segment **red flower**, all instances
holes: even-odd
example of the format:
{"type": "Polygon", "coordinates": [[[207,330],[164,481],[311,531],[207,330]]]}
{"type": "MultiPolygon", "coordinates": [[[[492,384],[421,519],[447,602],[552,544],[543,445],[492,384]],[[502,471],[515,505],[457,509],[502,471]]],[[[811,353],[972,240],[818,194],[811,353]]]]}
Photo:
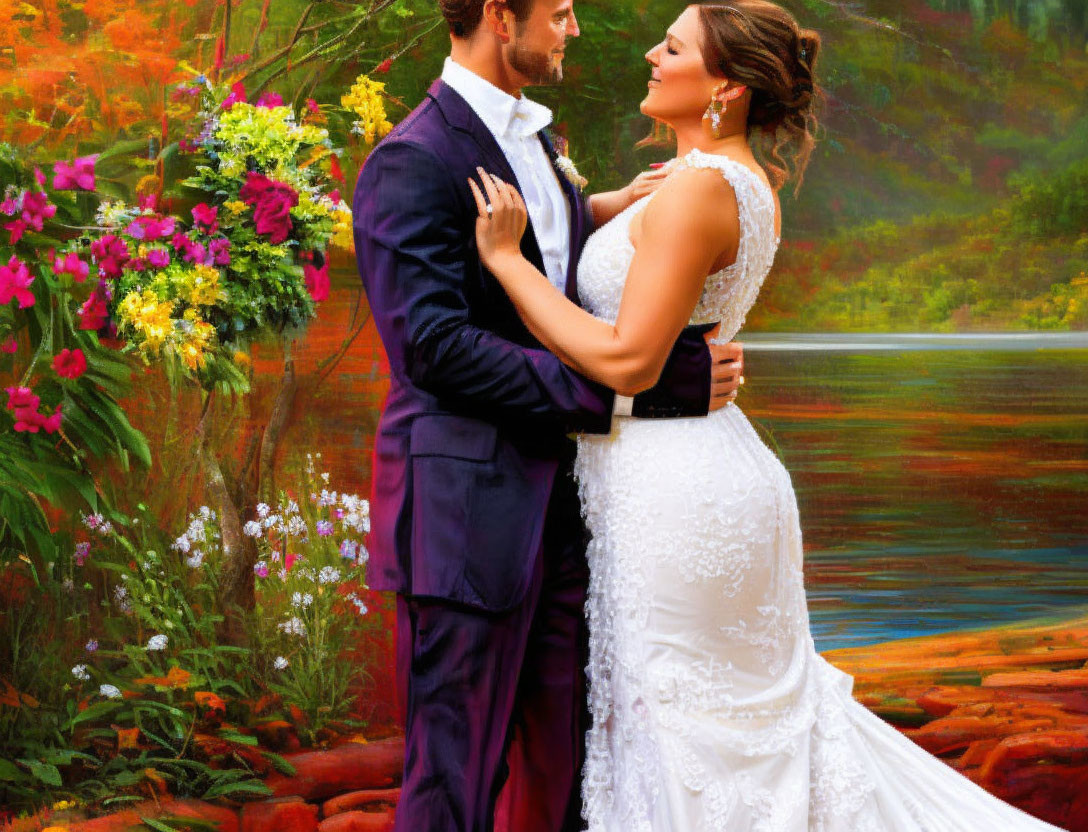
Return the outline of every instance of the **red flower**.
{"type": "Polygon", "coordinates": [[[26,229],[27,225],[23,220],[18,219],[4,225],[4,228],[10,232],[9,244],[14,245],[18,243],[26,229]]]}
{"type": "Polygon", "coordinates": [[[40,398],[32,393],[31,388],[25,387],[9,387],[4,389],[8,396],[7,409],[13,410],[30,409],[36,410],[40,403],[40,398]]]}
{"type": "Polygon", "coordinates": [[[217,71],[222,68],[224,64],[225,52],[225,39],[221,36],[217,39],[214,62],[214,67],[217,71]]]}
{"type": "Polygon", "coordinates": [[[15,354],[18,350],[18,342],[14,336],[9,336],[0,346],[0,352],[7,354],[15,354]]]}
{"type": "Polygon", "coordinates": [[[328,271],[328,264],[326,261],[319,269],[308,263],[303,266],[304,274],[307,290],[315,302],[322,302],[328,298],[330,287],[330,281],[328,271]]]}
{"type": "Polygon", "coordinates": [[[60,429],[62,421],[61,405],[58,404],[53,414],[47,417],[43,417],[39,415],[40,422],[39,423],[44,429],[46,433],[51,435],[60,429]]]}
{"type": "Polygon", "coordinates": [[[297,192],[287,184],[273,181],[262,174],[249,172],[246,183],[239,192],[239,198],[253,207],[256,229],[259,234],[268,234],[270,243],[281,244],[286,239],[293,227],[290,215],[290,209],[298,204],[299,200],[297,192]]]}
{"type": "Polygon", "coordinates": [[[99,292],[95,291],[88,298],[78,312],[81,330],[97,331],[105,327],[109,319],[109,315],[106,301],[99,292]]]}
{"type": "Polygon", "coordinates": [[[330,155],[330,176],[335,180],[341,183],[346,181],[339,162],[338,156],[335,153],[330,155]]]}
{"type": "Polygon", "coordinates": [[[129,251],[125,241],[113,234],[108,234],[91,243],[91,252],[99,267],[99,271],[104,277],[111,278],[120,277],[129,259],[129,251]]]}
{"type": "Polygon", "coordinates": [[[52,365],[57,374],[63,378],[74,380],[83,375],[87,368],[87,362],[82,351],[78,348],[73,350],[67,349],[62,350],[54,359],[52,365]]]}
{"type": "Polygon", "coordinates": [[[33,306],[36,300],[29,288],[35,279],[30,273],[26,265],[13,255],[6,266],[0,266],[0,306],[6,305],[13,299],[18,300],[20,310],[33,306]]]}
{"type": "Polygon", "coordinates": [[[54,178],[53,187],[57,190],[73,190],[80,189],[90,191],[95,190],[95,162],[97,155],[76,158],[73,163],[58,162],[54,164],[54,178]]]}
{"type": "Polygon", "coordinates": [[[387,73],[391,70],[392,64],[392,58],[387,58],[383,61],[376,67],[375,72],[379,74],[383,74],[387,73]]]}
{"type": "Polygon", "coordinates": [[[201,203],[192,209],[192,215],[197,229],[209,235],[215,234],[218,229],[217,214],[219,208],[210,206],[205,203],[201,203]]]}
{"type": "Polygon", "coordinates": [[[225,110],[229,110],[237,103],[247,103],[245,87],[242,82],[236,82],[232,87],[230,93],[221,105],[221,109],[225,110]]]}

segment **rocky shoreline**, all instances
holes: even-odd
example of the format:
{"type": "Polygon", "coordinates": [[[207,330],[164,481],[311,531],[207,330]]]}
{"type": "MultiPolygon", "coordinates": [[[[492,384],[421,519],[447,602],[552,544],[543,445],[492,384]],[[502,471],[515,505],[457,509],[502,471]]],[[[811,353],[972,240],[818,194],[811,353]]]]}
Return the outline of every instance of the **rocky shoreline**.
{"type": "MultiPolygon", "coordinates": [[[[939,635],[824,653],[827,660],[855,677],[854,697],[930,752],[1004,800],[1065,830],[1088,831],[1088,617],[1073,620],[1036,622],[972,632],[939,635]]],[[[392,828],[404,753],[401,737],[370,741],[363,737],[348,737],[331,749],[284,754],[297,771],[293,776],[273,775],[265,781],[274,794],[268,799],[245,803],[211,803],[179,799],[148,802],[116,814],[88,820],[73,811],[43,813],[6,824],[2,832],[118,832],[147,828],[140,819],[149,817],[171,826],[188,817],[216,824],[221,832],[389,832],[392,828]]]]}

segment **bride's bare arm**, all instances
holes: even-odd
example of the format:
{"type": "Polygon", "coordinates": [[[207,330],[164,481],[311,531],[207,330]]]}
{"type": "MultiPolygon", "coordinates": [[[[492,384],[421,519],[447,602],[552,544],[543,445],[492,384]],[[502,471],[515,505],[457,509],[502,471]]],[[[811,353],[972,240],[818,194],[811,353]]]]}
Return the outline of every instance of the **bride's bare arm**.
{"type": "Polygon", "coordinates": [[[669,171],[661,166],[641,173],[624,188],[613,191],[594,194],[589,197],[589,203],[595,226],[599,228],[638,200],[656,191],[668,175],[669,171]]]}
{"type": "Polygon", "coordinates": [[[723,252],[735,250],[739,231],[735,193],[719,174],[692,169],[673,174],[645,210],[640,241],[632,262],[615,325],[596,318],[556,292],[545,276],[520,254],[520,241],[527,223],[527,212],[515,188],[481,173],[487,193],[486,198],[474,181],[470,182],[481,214],[477,224],[478,247],[482,260],[510,296],[530,331],[569,367],[629,397],[654,386],[674,343],[691,316],[708,275],[723,252]],[[493,205],[493,216],[488,219],[487,204],[493,205]]]}

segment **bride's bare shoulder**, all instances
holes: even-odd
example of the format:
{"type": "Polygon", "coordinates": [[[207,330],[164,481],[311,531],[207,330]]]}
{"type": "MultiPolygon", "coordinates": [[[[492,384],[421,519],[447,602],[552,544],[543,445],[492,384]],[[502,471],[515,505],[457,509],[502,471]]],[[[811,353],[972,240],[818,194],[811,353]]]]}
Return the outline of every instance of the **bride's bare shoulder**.
{"type": "Polygon", "coordinates": [[[718,234],[739,228],[736,194],[733,187],[720,171],[709,168],[680,168],[670,174],[646,209],[646,217],[670,226],[677,223],[697,226],[718,234]]]}

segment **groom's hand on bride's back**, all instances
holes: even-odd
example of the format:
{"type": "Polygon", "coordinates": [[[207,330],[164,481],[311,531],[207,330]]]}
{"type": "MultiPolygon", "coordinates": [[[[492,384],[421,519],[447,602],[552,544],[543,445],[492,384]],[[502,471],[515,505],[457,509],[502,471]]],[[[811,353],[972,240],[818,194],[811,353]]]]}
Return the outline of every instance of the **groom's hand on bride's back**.
{"type": "Polygon", "coordinates": [[[711,343],[713,338],[717,337],[721,325],[705,333],[711,358],[711,387],[709,408],[711,412],[721,409],[734,401],[744,380],[744,366],[743,345],[737,341],[724,344],[711,343]]]}

